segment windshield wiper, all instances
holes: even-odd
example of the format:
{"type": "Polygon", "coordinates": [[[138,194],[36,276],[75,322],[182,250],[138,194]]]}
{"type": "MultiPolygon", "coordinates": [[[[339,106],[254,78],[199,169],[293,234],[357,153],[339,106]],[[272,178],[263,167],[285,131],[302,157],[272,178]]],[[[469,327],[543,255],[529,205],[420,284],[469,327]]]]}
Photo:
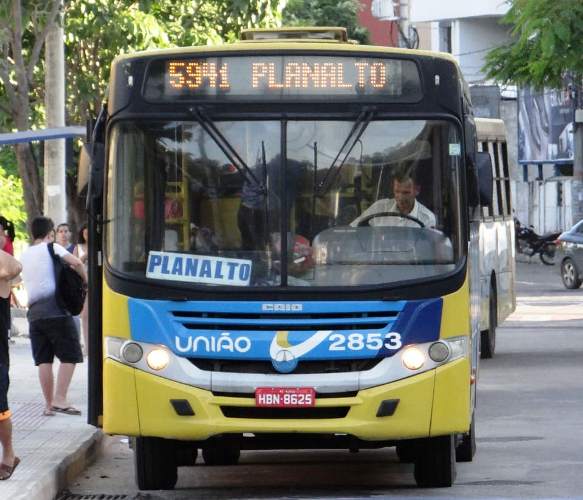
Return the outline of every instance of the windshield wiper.
{"type": "Polygon", "coordinates": [[[353,125],[352,128],[331,164],[322,180],[319,184],[316,190],[316,195],[321,196],[327,193],[329,187],[333,182],[346,162],[354,147],[365,131],[376,112],[376,108],[365,108],[358,116],[353,125]],[[336,165],[342,153],[347,148],[346,153],[340,163],[336,165]]]}
{"type": "Polygon", "coordinates": [[[262,183],[260,183],[250,167],[246,163],[226,138],[219,130],[211,119],[198,106],[194,110],[194,114],[202,127],[205,131],[213,140],[237,170],[244,175],[245,178],[250,178],[261,190],[262,194],[266,194],[266,186],[262,183]]]}

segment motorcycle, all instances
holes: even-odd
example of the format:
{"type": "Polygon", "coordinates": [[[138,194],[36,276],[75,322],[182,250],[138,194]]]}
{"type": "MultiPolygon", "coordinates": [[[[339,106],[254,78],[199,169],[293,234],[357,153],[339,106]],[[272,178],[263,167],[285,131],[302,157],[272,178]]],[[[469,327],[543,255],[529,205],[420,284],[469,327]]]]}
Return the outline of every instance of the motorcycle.
{"type": "Polygon", "coordinates": [[[519,220],[515,218],[515,224],[516,246],[517,252],[529,256],[533,256],[538,253],[539,257],[543,264],[548,265],[554,265],[554,261],[556,249],[556,241],[561,233],[557,232],[548,233],[540,235],[535,232],[532,225],[527,227],[521,224],[519,220]]]}

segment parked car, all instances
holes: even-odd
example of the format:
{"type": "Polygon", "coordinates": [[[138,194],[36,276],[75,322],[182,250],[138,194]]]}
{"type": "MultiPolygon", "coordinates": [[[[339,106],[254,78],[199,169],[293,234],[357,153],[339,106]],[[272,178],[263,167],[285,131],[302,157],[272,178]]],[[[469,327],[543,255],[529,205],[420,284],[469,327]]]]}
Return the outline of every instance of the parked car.
{"type": "Polygon", "coordinates": [[[564,286],[569,289],[576,289],[582,286],[583,280],[583,220],[581,220],[570,229],[559,236],[557,243],[556,261],[559,265],[560,273],[564,286]]]}

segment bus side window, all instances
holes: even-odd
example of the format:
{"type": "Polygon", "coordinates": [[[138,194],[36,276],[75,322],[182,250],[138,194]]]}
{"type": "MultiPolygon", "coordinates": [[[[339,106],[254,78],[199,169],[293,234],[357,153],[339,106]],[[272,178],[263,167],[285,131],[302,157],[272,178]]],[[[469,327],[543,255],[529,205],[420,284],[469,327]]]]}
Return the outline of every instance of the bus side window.
{"type": "Polygon", "coordinates": [[[507,213],[504,181],[501,162],[500,147],[500,143],[497,141],[491,143],[491,154],[494,160],[494,179],[496,196],[495,205],[495,216],[503,216],[507,213]]]}
{"type": "Polygon", "coordinates": [[[505,191],[506,199],[506,205],[507,211],[504,215],[511,215],[512,213],[511,191],[510,178],[510,172],[508,159],[507,144],[506,142],[502,142],[500,145],[501,158],[503,174],[505,191]]]}
{"type": "Polygon", "coordinates": [[[484,217],[490,217],[494,216],[493,205],[493,185],[487,190],[489,196],[485,199],[483,192],[486,187],[483,180],[486,174],[485,171],[484,172],[486,160],[490,166],[490,177],[492,185],[494,181],[493,178],[491,157],[489,153],[488,142],[483,141],[478,143],[478,151],[476,154],[476,169],[478,177],[479,192],[480,196],[481,216],[484,217]]]}

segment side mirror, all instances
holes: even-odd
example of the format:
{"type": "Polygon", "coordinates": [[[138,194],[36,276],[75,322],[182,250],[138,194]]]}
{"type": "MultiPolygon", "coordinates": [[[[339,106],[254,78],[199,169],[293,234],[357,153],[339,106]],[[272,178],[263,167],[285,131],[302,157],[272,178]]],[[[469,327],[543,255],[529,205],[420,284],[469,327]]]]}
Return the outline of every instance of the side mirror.
{"type": "Polygon", "coordinates": [[[83,144],[80,154],[77,175],[77,194],[80,195],[86,190],[89,180],[90,173],[91,169],[92,157],[90,150],[90,145],[86,144],[83,144]]]}
{"type": "Polygon", "coordinates": [[[493,202],[493,181],[492,164],[490,154],[487,152],[476,152],[476,163],[478,179],[480,202],[482,206],[492,207],[493,202]]]}
{"type": "Polygon", "coordinates": [[[100,177],[103,171],[103,167],[105,158],[105,149],[103,144],[98,143],[83,144],[80,155],[77,178],[77,192],[80,196],[88,187],[88,194],[93,196],[100,194],[103,183],[100,177]]]}

